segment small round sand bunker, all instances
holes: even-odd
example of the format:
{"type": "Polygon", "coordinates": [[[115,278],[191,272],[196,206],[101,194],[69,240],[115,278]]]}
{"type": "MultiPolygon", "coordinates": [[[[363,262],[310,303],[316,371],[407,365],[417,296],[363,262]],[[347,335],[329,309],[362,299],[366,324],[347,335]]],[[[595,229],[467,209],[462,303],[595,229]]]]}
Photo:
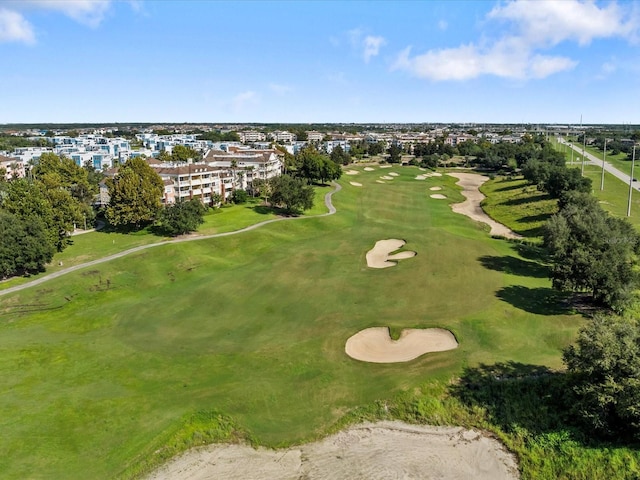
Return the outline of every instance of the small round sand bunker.
{"type": "Polygon", "coordinates": [[[395,177],[399,176],[399,174],[395,172],[389,172],[389,175],[395,177]]]}
{"type": "Polygon", "coordinates": [[[380,168],[392,168],[392,165],[380,165],[380,168]]]}
{"type": "Polygon", "coordinates": [[[358,187],[362,187],[362,184],[358,182],[350,182],[349,181],[350,185],[358,187]]]}
{"type": "Polygon", "coordinates": [[[425,175],[424,175],[420,174],[422,175],[417,175],[415,178],[415,180],[424,180],[428,177],[425,175]]]}
{"type": "Polygon", "coordinates": [[[445,195],[441,194],[431,194],[430,197],[434,199],[446,199],[447,197],[445,195]]]}
{"type": "Polygon", "coordinates": [[[420,329],[403,329],[398,340],[391,339],[388,327],[372,327],[361,331],[350,337],[345,344],[345,351],[348,356],[357,360],[374,363],[391,363],[406,362],[417,358],[427,353],[451,350],[457,348],[458,344],[454,336],[450,331],[438,328],[420,329]]]}
{"type": "Polygon", "coordinates": [[[377,241],[373,249],[372,249],[366,253],[366,259],[368,267],[381,269],[395,266],[398,263],[393,260],[399,260],[411,258],[415,256],[417,252],[409,251],[404,251],[393,254],[390,253],[398,250],[405,245],[405,241],[397,239],[389,239],[377,241]]]}
{"type": "Polygon", "coordinates": [[[436,186],[430,188],[431,191],[438,191],[442,190],[442,187],[436,186]]]}
{"type": "Polygon", "coordinates": [[[381,180],[376,180],[376,183],[385,184],[385,182],[381,180]]]}
{"type": "Polygon", "coordinates": [[[386,176],[381,176],[380,178],[384,180],[393,180],[393,177],[385,175],[386,176]]]}
{"type": "Polygon", "coordinates": [[[371,167],[364,167],[364,171],[374,171],[375,169],[371,167]]]}
{"type": "Polygon", "coordinates": [[[344,172],[347,175],[355,175],[359,174],[359,172],[354,170],[348,170],[344,172]]]}

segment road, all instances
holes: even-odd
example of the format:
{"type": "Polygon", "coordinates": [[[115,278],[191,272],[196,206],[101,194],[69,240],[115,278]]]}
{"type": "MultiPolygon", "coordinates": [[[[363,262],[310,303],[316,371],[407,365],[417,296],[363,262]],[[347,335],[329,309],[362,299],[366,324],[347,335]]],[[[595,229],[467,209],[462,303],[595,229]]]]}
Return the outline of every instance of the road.
{"type": "Polygon", "coordinates": [[[2,296],[35,286],[62,276],[75,271],[103,263],[137,252],[147,249],[165,245],[193,241],[216,238],[239,234],[250,231],[271,223],[282,221],[299,220],[329,216],[336,213],[336,209],[332,203],[332,195],[343,188],[338,184],[334,184],[334,189],[326,194],[324,199],[325,205],[329,211],[323,214],[311,216],[289,217],[281,217],[264,221],[235,231],[209,235],[180,238],[136,247],[111,255],[64,269],[41,277],[32,281],[2,290],[0,290],[0,296],[2,296]]]}
{"type": "MultiPolygon", "coordinates": [[[[613,175],[628,185],[630,181],[630,176],[619,170],[612,165],[608,162],[605,162],[604,167],[605,171],[613,175]]],[[[589,164],[598,166],[602,168],[602,160],[591,154],[585,151],[585,157],[588,161],[589,164]]],[[[575,151],[582,155],[582,147],[574,145],[568,142],[561,138],[557,139],[560,144],[567,145],[575,151]]],[[[633,187],[636,191],[640,191],[640,182],[633,182],[633,187]]]]}

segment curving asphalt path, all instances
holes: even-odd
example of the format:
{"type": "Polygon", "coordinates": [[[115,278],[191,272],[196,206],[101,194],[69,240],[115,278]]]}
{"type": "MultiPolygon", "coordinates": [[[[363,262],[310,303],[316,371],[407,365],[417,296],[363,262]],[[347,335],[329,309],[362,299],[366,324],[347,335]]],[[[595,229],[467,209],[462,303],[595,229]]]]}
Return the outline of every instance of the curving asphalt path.
{"type": "Polygon", "coordinates": [[[179,243],[223,237],[242,233],[250,231],[271,223],[283,221],[298,220],[323,217],[335,214],[337,211],[332,202],[332,195],[343,188],[338,184],[334,184],[335,188],[324,196],[325,205],[329,211],[323,214],[304,217],[281,217],[264,221],[238,230],[216,234],[170,240],[136,247],[105,257],[67,268],[44,276],[29,282],[2,290],[0,290],[0,296],[2,296],[32,287],[54,279],[75,271],[123,257],[127,255],[147,249],[165,245],[179,243]]]}

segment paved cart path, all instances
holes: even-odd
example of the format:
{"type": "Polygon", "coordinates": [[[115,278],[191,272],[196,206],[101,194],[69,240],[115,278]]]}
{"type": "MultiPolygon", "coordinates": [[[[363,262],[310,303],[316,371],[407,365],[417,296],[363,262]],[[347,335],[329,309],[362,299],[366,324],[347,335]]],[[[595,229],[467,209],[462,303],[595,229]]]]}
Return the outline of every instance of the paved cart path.
{"type": "Polygon", "coordinates": [[[215,234],[174,239],[136,247],[111,255],[64,269],[44,276],[29,282],[2,290],[0,290],[0,296],[2,296],[32,287],[65,275],[72,272],[120,258],[147,249],[165,245],[230,236],[254,230],[268,224],[276,222],[285,221],[298,220],[323,217],[335,214],[336,210],[332,202],[332,195],[343,188],[338,184],[334,184],[335,188],[326,194],[324,199],[325,205],[329,211],[320,215],[293,217],[281,217],[268,220],[234,231],[215,234]]]}

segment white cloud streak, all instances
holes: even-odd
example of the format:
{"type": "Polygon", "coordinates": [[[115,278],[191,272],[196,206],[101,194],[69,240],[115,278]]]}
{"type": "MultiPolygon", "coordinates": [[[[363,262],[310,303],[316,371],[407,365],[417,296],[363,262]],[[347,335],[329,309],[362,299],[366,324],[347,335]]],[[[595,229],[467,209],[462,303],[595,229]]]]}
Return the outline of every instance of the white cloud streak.
{"type": "Polygon", "coordinates": [[[257,92],[250,90],[237,94],[231,101],[231,107],[235,113],[242,111],[247,105],[255,104],[257,101],[257,92]]]}
{"type": "Polygon", "coordinates": [[[582,46],[587,45],[595,39],[617,37],[633,41],[638,31],[637,17],[631,14],[627,20],[627,13],[614,2],[601,8],[592,1],[566,0],[560,2],[553,0],[515,0],[495,6],[486,17],[490,21],[507,22],[511,32],[493,41],[484,42],[480,44],[472,43],[451,48],[429,50],[425,53],[412,55],[411,47],[406,48],[398,54],[391,70],[404,70],[415,76],[436,81],[462,81],[488,75],[520,80],[545,78],[551,75],[576,68],[578,62],[570,58],[556,55],[543,55],[540,51],[550,49],[563,42],[575,42],[582,46]]]}

